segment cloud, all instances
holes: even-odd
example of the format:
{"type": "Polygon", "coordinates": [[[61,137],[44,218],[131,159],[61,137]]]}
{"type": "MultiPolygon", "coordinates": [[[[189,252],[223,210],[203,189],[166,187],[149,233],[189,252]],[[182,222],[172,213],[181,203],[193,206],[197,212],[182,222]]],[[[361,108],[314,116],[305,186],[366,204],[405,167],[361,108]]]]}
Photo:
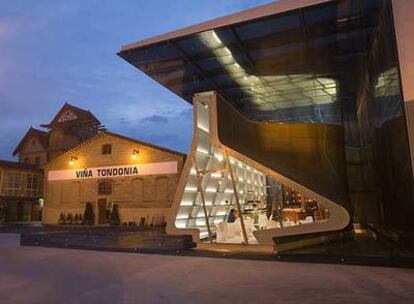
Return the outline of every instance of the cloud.
{"type": "Polygon", "coordinates": [[[151,123],[164,123],[168,122],[168,117],[159,115],[153,115],[146,117],[140,120],[142,121],[139,122],[144,123],[148,122],[151,123]]]}
{"type": "Polygon", "coordinates": [[[90,109],[109,130],[178,150],[187,151],[191,141],[193,128],[192,109],[190,105],[115,55],[121,45],[234,12],[247,7],[270,2],[270,0],[222,0],[199,1],[185,0],[172,2],[163,0],[145,1],[126,1],[122,6],[117,1],[47,0],[30,1],[22,0],[12,1],[0,1],[0,119],[2,123],[0,133],[0,158],[10,158],[10,152],[30,125],[36,126],[49,121],[65,101],[86,109],[90,109]],[[158,11],[155,19],[153,10],[158,11]],[[177,14],[170,14],[173,9],[177,14]]]}
{"type": "Polygon", "coordinates": [[[171,121],[173,122],[175,121],[185,119],[183,120],[188,120],[192,121],[193,108],[190,108],[179,111],[171,111],[167,112],[162,115],[158,115],[158,114],[147,116],[138,121],[140,122],[138,123],[145,124],[158,124],[167,123],[171,121]]]}
{"type": "Polygon", "coordinates": [[[181,118],[186,119],[192,119],[193,113],[193,109],[191,106],[190,108],[182,110],[179,115],[181,118]]]}
{"type": "MultiPolygon", "coordinates": [[[[185,104],[178,108],[171,108],[158,111],[158,114],[155,113],[142,116],[142,110],[140,119],[131,119],[124,117],[118,119],[107,123],[103,120],[108,130],[126,135],[131,137],[149,142],[175,150],[178,150],[182,152],[187,152],[189,149],[192,137],[193,127],[193,121],[192,116],[193,110],[190,105],[185,104]]],[[[143,110],[152,112],[151,108],[147,105],[143,110]]]]}

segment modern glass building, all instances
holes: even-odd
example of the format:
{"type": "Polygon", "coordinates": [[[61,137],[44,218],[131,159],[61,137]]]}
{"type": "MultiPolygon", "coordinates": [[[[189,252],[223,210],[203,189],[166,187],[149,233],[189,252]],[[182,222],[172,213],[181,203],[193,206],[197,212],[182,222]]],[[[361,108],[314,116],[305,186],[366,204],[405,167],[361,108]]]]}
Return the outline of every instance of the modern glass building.
{"type": "Polygon", "coordinates": [[[399,243],[414,246],[413,120],[414,80],[414,40],[411,36],[414,22],[409,12],[414,10],[414,2],[409,0],[280,0],[273,3],[124,46],[119,53],[121,57],[194,106],[194,134],[193,143],[176,194],[176,213],[167,228],[170,233],[192,233],[195,239],[206,238],[220,242],[279,244],[294,240],[311,240],[351,236],[355,225],[372,228],[392,236],[399,243]],[[229,215],[238,217],[235,222],[228,222],[229,215]]]}

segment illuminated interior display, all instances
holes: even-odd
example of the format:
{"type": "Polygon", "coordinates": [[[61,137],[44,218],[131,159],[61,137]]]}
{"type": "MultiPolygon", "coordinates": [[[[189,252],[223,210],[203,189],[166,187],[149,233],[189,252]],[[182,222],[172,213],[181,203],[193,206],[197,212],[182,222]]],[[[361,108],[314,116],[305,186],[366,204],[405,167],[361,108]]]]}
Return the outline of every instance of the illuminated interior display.
{"type": "MultiPolygon", "coordinates": [[[[196,152],[197,168],[201,177],[201,183],[203,188],[208,220],[211,227],[211,232],[216,234],[216,224],[221,223],[226,221],[229,211],[237,208],[235,199],[234,190],[223,152],[211,145],[208,140],[208,135],[201,129],[199,129],[199,147],[196,152]]],[[[200,231],[200,238],[208,237],[206,218],[203,211],[203,204],[198,185],[198,180],[197,171],[193,163],[184,192],[176,219],[175,224],[177,228],[198,228],[200,231]]],[[[236,191],[238,191],[240,203],[245,210],[249,202],[255,202],[259,205],[266,207],[266,176],[262,173],[256,170],[237,159],[230,157],[230,161],[236,182],[236,191]]]]}
{"type": "Polygon", "coordinates": [[[175,233],[187,233],[190,229],[201,240],[223,243],[242,243],[255,244],[269,242],[270,237],[262,234],[294,234],[298,229],[304,233],[307,225],[311,232],[313,225],[317,230],[326,225],[326,229],[331,229],[332,223],[337,224],[332,216],[340,215],[340,226],[350,221],[348,214],[342,207],[337,208],[334,204],[309,191],[298,190],[300,186],[274,174],[268,169],[251,160],[243,155],[237,155],[232,149],[221,144],[217,137],[216,104],[217,100],[213,92],[198,95],[195,99],[194,103],[195,128],[192,148],[186,163],[186,168],[181,178],[182,190],[176,197],[177,209],[174,224],[175,233]]]}

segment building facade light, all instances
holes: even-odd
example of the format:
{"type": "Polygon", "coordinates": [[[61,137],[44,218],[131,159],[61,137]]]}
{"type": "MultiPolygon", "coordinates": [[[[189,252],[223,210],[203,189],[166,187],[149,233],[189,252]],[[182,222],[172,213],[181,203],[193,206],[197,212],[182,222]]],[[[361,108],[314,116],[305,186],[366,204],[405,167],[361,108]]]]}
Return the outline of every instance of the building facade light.
{"type": "Polygon", "coordinates": [[[75,162],[78,160],[78,157],[73,156],[71,157],[70,158],[69,163],[68,161],[69,166],[74,166],[75,162]]]}
{"type": "Polygon", "coordinates": [[[139,151],[134,149],[132,152],[131,157],[132,160],[136,160],[138,159],[139,151]]]}

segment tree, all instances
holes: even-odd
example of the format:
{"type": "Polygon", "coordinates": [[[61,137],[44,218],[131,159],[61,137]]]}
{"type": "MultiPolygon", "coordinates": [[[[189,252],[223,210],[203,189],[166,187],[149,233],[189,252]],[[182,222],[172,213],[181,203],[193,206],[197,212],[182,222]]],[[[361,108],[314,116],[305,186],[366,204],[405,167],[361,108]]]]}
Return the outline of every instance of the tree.
{"type": "Polygon", "coordinates": [[[68,225],[72,224],[73,218],[72,214],[70,213],[68,213],[67,218],[67,224],[70,224],[68,225]]]}
{"type": "Polygon", "coordinates": [[[65,216],[63,212],[61,212],[59,217],[58,224],[62,225],[65,224],[66,220],[65,216]]]}
{"type": "Polygon", "coordinates": [[[84,214],[83,216],[84,224],[89,225],[94,225],[94,220],[95,216],[93,210],[92,204],[88,202],[89,203],[86,203],[84,214]]]}
{"type": "Polygon", "coordinates": [[[113,225],[120,225],[120,220],[119,216],[118,205],[116,204],[114,204],[113,207],[110,217],[110,224],[113,225]]]}

